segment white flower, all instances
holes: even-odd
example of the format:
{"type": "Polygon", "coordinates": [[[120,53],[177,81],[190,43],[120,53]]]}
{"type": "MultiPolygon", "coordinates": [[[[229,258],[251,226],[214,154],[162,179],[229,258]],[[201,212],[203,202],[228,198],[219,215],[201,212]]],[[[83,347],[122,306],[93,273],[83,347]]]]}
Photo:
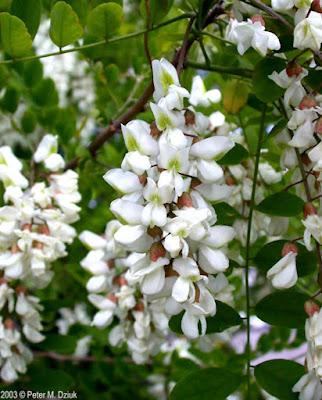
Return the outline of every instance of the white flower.
{"type": "Polygon", "coordinates": [[[58,147],[57,140],[57,136],[52,135],[48,134],[43,137],[36,150],[33,157],[34,161],[37,163],[43,162],[46,168],[52,171],[57,171],[64,168],[65,164],[63,157],[57,153],[58,147]]]}
{"type": "Polygon", "coordinates": [[[196,262],[192,258],[186,257],[188,258],[177,258],[173,263],[173,270],[178,272],[179,276],[176,280],[172,289],[172,297],[178,302],[182,302],[186,301],[191,298],[194,302],[195,294],[195,288],[194,283],[202,278],[198,267],[196,262]]]}
{"type": "Polygon", "coordinates": [[[271,280],[273,286],[278,289],[286,289],[291,287],[295,285],[298,278],[296,266],[296,258],[297,254],[293,252],[289,252],[276,263],[267,273],[267,278],[271,280]]]}
{"type": "Polygon", "coordinates": [[[202,79],[198,74],[193,79],[192,83],[191,94],[189,100],[190,104],[194,106],[200,105],[206,107],[210,106],[213,103],[218,103],[221,99],[221,93],[218,89],[214,89],[207,91],[205,87],[204,83],[202,79]]]}
{"type": "Polygon", "coordinates": [[[180,86],[177,72],[174,66],[170,62],[163,58],[160,60],[152,60],[153,81],[155,90],[153,96],[156,102],[160,100],[160,99],[168,94],[169,87],[172,85],[180,86]]]}
{"type": "Polygon", "coordinates": [[[269,185],[277,183],[281,181],[283,174],[282,172],[278,172],[268,163],[260,163],[259,166],[259,173],[264,182],[269,185]]]}
{"type": "Polygon", "coordinates": [[[319,216],[315,214],[313,215],[308,215],[302,222],[305,228],[304,237],[304,241],[305,245],[310,252],[312,250],[311,239],[311,235],[318,243],[322,244],[322,217],[319,216]]]}
{"type": "Polygon", "coordinates": [[[138,152],[143,155],[150,156],[156,156],[158,152],[158,146],[156,140],[151,136],[150,132],[150,128],[149,124],[144,121],[138,120],[133,120],[125,125],[121,125],[122,131],[123,136],[125,144],[129,152],[138,152]]]}
{"type": "Polygon", "coordinates": [[[114,169],[107,171],[105,175],[103,176],[104,180],[116,190],[117,190],[123,194],[129,194],[142,191],[143,188],[138,177],[135,173],[128,171],[124,171],[121,169],[114,169]]]}
{"type": "Polygon", "coordinates": [[[92,324],[93,325],[100,328],[103,328],[111,324],[112,321],[114,316],[114,312],[116,308],[116,303],[107,298],[103,296],[95,294],[90,294],[88,297],[89,301],[100,310],[100,311],[95,314],[92,324]]]}
{"type": "Polygon", "coordinates": [[[299,400],[320,400],[322,397],[322,386],[320,378],[316,376],[315,372],[311,371],[301,377],[299,381],[293,386],[292,391],[297,393],[299,393],[299,400]]]}
{"type": "Polygon", "coordinates": [[[291,9],[294,7],[294,0],[272,0],[272,8],[275,10],[279,11],[283,11],[291,9]]]}
{"type": "Polygon", "coordinates": [[[321,14],[313,11],[311,11],[308,16],[296,25],[294,32],[294,41],[293,46],[299,49],[311,49],[318,52],[321,46],[322,38],[322,18],[321,14]]]}
{"type": "Polygon", "coordinates": [[[274,34],[270,32],[265,31],[265,27],[261,23],[257,21],[253,23],[250,19],[245,22],[239,22],[235,19],[231,19],[227,28],[226,36],[227,40],[237,44],[237,49],[240,55],[243,55],[251,46],[263,56],[266,55],[268,50],[279,50],[281,46],[278,37],[274,34]]]}

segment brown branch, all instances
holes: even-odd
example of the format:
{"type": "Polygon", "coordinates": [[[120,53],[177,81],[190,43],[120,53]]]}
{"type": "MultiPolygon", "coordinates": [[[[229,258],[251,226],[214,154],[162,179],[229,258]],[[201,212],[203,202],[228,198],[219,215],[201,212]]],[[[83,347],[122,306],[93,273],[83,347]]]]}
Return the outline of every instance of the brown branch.
{"type": "MultiPolygon", "coordinates": [[[[69,361],[70,362],[102,362],[110,364],[113,364],[115,361],[115,357],[109,357],[107,356],[100,358],[88,355],[86,356],[66,355],[57,353],[50,351],[36,351],[33,353],[35,357],[42,358],[48,358],[56,361],[63,362],[69,361]]],[[[131,364],[133,364],[134,363],[132,359],[128,357],[124,357],[124,362],[131,364]]]]}

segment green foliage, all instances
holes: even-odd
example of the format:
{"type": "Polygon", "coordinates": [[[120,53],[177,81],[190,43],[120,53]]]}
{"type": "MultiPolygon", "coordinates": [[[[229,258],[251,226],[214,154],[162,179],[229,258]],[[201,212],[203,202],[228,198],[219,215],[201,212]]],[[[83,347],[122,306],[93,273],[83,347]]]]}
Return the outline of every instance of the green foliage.
{"type": "Polygon", "coordinates": [[[249,153],[248,152],[243,146],[238,143],[236,143],[234,147],[221,158],[218,162],[218,164],[223,165],[236,165],[241,163],[241,162],[249,157],[249,153]]]}
{"type": "Polygon", "coordinates": [[[270,394],[281,400],[294,400],[298,399],[298,394],[291,391],[293,387],[305,372],[303,366],[295,362],[287,360],[276,359],[274,360],[267,361],[256,366],[254,372],[257,383],[270,394]]]}
{"type": "Polygon", "coordinates": [[[284,291],[276,292],[267,296],[258,302],[255,307],[255,315],[262,320],[272,325],[274,325],[291,328],[301,328],[304,326],[307,316],[304,310],[304,304],[307,299],[307,296],[294,290],[286,290],[284,291]]]}
{"type": "Polygon", "coordinates": [[[255,67],[253,77],[253,90],[258,99],[266,103],[272,102],[278,99],[283,93],[283,89],[275,84],[268,76],[275,71],[279,72],[285,68],[285,62],[280,58],[266,58],[260,61],[255,67]]]}
{"type": "Polygon", "coordinates": [[[77,15],[70,5],[63,1],[58,1],[54,6],[51,11],[50,17],[51,21],[50,30],[50,36],[53,42],[60,48],[65,46],[74,42],[81,37],[83,33],[83,29],[80,23],[77,15]]]}
{"type": "Polygon", "coordinates": [[[30,51],[32,47],[32,40],[30,35],[23,21],[17,17],[5,12],[0,14],[0,22],[1,40],[2,46],[5,52],[9,55],[14,58],[21,57],[27,55],[30,51]]]}
{"type": "Polygon", "coordinates": [[[42,9],[42,5],[41,0],[13,0],[11,6],[10,13],[20,18],[25,24],[32,38],[34,38],[38,30],[40,22],[42,9]]]}
{"type": "Polygon", "coordinates": [[[109,3],[105,4],[101,4],[89,13],[87,22],[88,28],[89,33],[94,36],[101,39],[107,39],[115,34],[118,30],[121,24],[122,19],[123,15],[122,7],[117,4],[113,3],[109,3]]]}
{"type": "Polygon", "coordinates": [[[227,369],[219,368],[207,368],[202,370],[189,374],[179,381],[171,393],[170,400],[207,400],[210,398],[214,397],[218,400],[222,400],[226,399],[228,395],[234,392],[240,385],[242,381],[242,376],[231,372],[227,369]]]}
{"type": "Polygon", "coordinates": [[[286,191],[282,191],[271,195],[267,197],[255,207],[260,212],[270,215],[288,217],[299,215],[303,210],[304,205],[304,201],[299,197],[286,191]]]}

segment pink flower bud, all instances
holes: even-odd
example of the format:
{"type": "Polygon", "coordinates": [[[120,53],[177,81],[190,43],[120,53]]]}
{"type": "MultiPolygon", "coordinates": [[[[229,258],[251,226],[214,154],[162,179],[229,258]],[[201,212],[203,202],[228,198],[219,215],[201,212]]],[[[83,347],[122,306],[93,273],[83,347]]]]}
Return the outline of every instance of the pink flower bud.
{"type": "Polygon", "coordinates": [[[315,99],[311,96],[304,96],[300,103],[298,108],[301,110],[313,108],[317,106],[317,103],[315,99]]]}
{"type": "Polygon", "coordinates": [[[193,207],[192,199],[189,193],[185,192],[184,192],[181,197],[178,198],[177,204],[179,208],[186,207],[193,207]]]}
{"type": "Polygon", "coordinates": [[[284,245],[282,249],[282,255],[283,257],[292,252],[293,253],[298,254],[298,249],[295,243],[289,242],[285,244],[284,245]]]}
{"type": "Polygon", "coordinates": [[[294,61],[293,61],[289,63],[286,68],[286,72],[289,77],[296,77],[300,75],[302,73],[303,69],[299,64],[294,61]]]}
{"type": "Polygon", "coordinates": [[[253,23],[258,22],[263,26],[265,27],[265,22],[264,18],[260,15],[255,15],[251,17],[251,20],[253,23]]]}
{"type": "Polygon", "coordinates": [[[320,309],[319,305],[314,302],[310,300],[309,300],[305,302],[304,307],[305,312],[307,313],[309,317],[312,317],[315,313],[320,311],[320,309]]]}
{"type": "Polygon", "coordinates": [[[306,218],[310,215],[315,215],[317,214],[317,210],[316,209],[312,203],[306,203],[304,206],[304,218],[306,218]]]}
{"type": "Polygon", "coordinates": [[[151,261],[155,262],[156,261],[161,257],[164,257],[166,253],[166,251],[162,244],[158,242],[159,243],[153,243],[150,249],[150,257],[151,261]]]}

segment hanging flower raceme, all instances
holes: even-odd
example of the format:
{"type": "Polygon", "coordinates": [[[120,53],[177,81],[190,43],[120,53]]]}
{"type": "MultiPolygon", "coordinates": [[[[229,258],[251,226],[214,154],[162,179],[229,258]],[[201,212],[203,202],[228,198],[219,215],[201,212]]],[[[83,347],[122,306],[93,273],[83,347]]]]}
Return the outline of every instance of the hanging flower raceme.
{"type": "Polygon", "coordinates": [[[309,317],[306,321],[305,328],[306,338],[308,342],[308,346],[306,358],[306,363],[307,373],[301,377],[299,381],[293,386],[293,392],[299,393],[299,400],[318,400],[322,398],[322,385],[321,381],[322,375],[322,355],[321,351],[322,337],[322,314],[318,305],[311,301],[307,301],[305,304],[305,310],[309,317]]]}
{"type": "MultiPolygon", "coordinates": [[[[120,222],[111,240],[127,254],[119,263],[125,267],[125,279],[130,286],[137,285],[144,298],[144,310],[148,311],[151,304],[157,300],[164,304],[166,314],[173,315],[183,311],[182,330],[187,337],[194,338],[206,332],[206,317],[216,314],[216,303],[209,284],[211,276],[224,272],[230,266],[226,252],[227,246],[234,236],[234,230],[227,226],[215,226],[216,214],[210,202],[222,201],[228,198],[233,190],[225,184],[223,170],[216,162],[234,147],[234,142],[227,136],[212,135],[209,118],[194,110],[193,106],[184,107],[185,99],[195,104],[196,99],[190,100],[190,93],[180,86],[175,68],[167,60],[153,61],[154,99],[157,103],[151,103],[151,109],[156,121],[149,126],[145,121],[132,121],[121,128],[128,151],[120,169],[108,170],[103,179],[120,193],[121,197],[111,203],[111,210],[120,222]]],[[[92,277],[88,284],[88,289],[103,290],[112,283],[107,268],[105,273],[92,284],[92,277]]],[[[111,316],[115,311],[112,303],[108,307],[111,316]]],[[[216,101],[220,100],[215,92],[210,93],[209,101],[216,94],[216,101]]],[[[95,268],[93,264],[87,268],[95,268]]]]}
{"type": "Polygon", "coordinates": [[[22,163],[15,157],[10,148],[5,146],[0,148],[0,177],[5,189],[3,197],[5,204],[0,210],[0,268],[1,274],[0,293],[0,304],[5,316],[1,321],[0,340],[2,350],[0,356],[1,378],[6,381],[14,381],[17,377],[17,373],[22,373],[26,371],[26,365],[32,358],[32,354],[24,344],[25,341],[33,343],[39,342],[45,338],[40,332],[42,328],[40,313],[43,307],[39,304],[39,299],[31,294],[34,289],[45,287],[50,281],[53,274],[50,268],[51,263],[59,258],[67,256],[66,245],[71,243],[76,235],[75,229],[69,225],[78,219],[80,195],[77,186],[78,177],[76,173],[70,170],[64,172],[64,160],[57,152],[57,138],[51,135],[45,135],[34,154],[35,169],[34,173],[37,177],[38,164],[42,162],[47,181],[28,182],[22,173],[22,163]]]}

